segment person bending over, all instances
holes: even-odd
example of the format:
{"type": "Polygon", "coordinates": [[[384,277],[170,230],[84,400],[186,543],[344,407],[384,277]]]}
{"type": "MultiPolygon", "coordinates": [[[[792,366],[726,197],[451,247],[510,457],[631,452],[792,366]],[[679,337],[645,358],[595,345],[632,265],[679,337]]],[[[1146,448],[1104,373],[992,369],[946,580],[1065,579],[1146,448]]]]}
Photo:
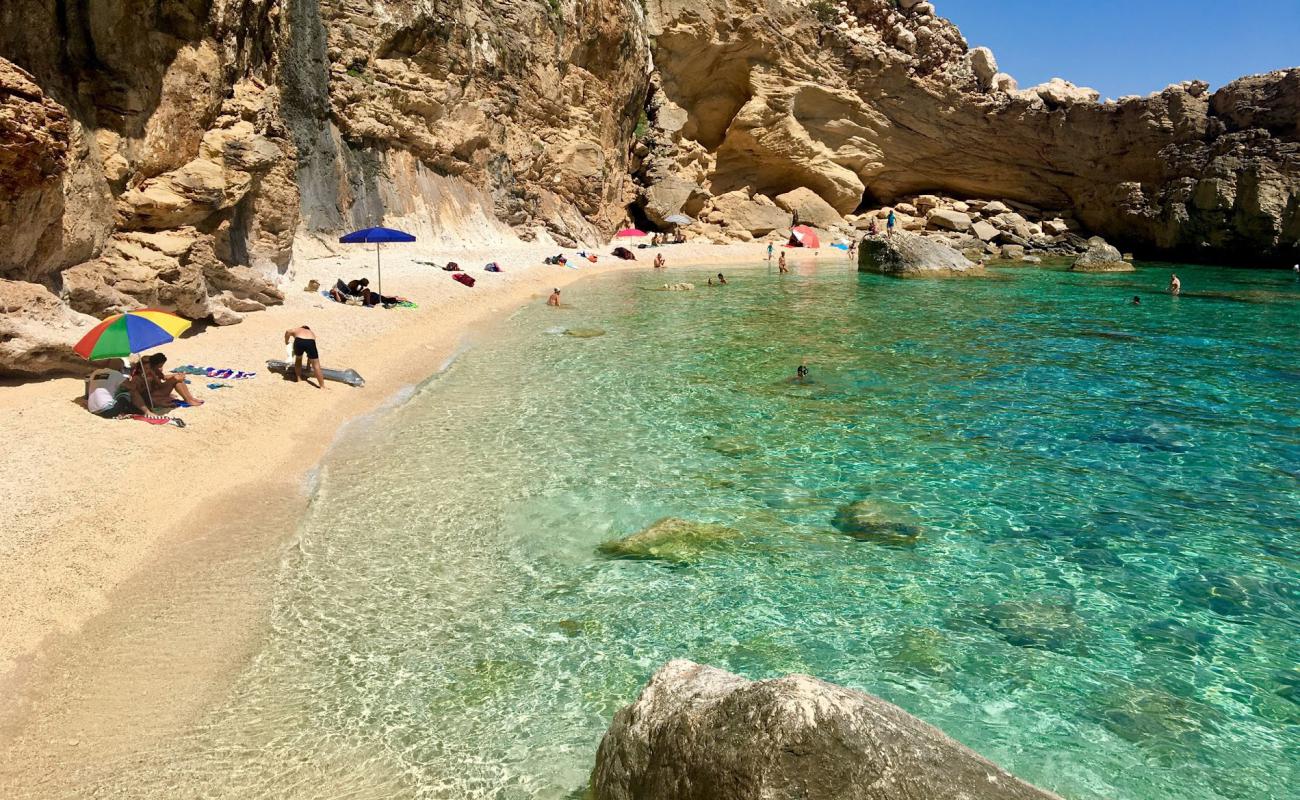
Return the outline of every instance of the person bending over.
{"type": "Polygon", "coordinates": [[[295,381],[302,381],[302,359],[305,357],[317,380],[317,388],[324,388],[324,381],[319,358],[316,336],[308,326],[304,325],[297,328],[290,329],[285,332],[284,341],[286,345],[292,341],[292,349],[294,357],[293,366],[295,381]]]}

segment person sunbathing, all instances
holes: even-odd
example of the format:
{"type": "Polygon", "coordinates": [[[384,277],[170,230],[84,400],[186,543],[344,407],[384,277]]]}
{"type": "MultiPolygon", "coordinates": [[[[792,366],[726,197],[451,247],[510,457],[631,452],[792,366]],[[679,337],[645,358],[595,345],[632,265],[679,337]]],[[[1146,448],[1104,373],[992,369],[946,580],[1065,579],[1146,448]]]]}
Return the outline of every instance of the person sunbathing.
{"type": "Polygon", "coordinates": [[[195,399],[185,382],[184,376],[179,374],[166,374],[163,369],[166,362],[166,356],[162,353],[154,353],[142,359],[133,369],[131,377],[128,382],[131,400],[139,408],[171,406],[177,404],[173,394],[177,395],[181,401],[191,406],[201,406],[204,401],[195,399]]]}
{"type": "Polygon", "coordinates": [[[368,306],[376,304],[375,295],[369,288],[368,279],[363,278],[351,280],[346,285],[340,280],[336,281],[335,287],[330,290],[330,297],[337,302],[346,303],[349,298],[360,298],[363,304],[368,306]]]}

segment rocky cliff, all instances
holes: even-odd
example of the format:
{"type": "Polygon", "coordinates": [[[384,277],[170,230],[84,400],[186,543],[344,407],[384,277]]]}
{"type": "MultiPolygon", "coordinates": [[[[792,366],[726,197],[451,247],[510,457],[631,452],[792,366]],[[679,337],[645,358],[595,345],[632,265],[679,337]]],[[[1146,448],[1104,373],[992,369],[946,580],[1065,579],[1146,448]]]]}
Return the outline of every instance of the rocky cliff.
{"type": "Polygon", "coordinates": [[[911,0],[853,0],[836,4],[734,0],[704,4],[682,0],[649,0],[656,67],[651,103],[653,127],[641,152],[642,206],[651,222],[682,209],[716,219],[721,234],[746,200],[762,205],[799,186],[811,188],[842,216],[926,192],[1013,201],[1075,217],[1083,226],[1140,252],[1226,262],[1289,264],[1300,252],[1300,68],[1238,80],[1211,94],[1203,82],[1189,81],[1154,95],[1099,103],[1097,93],[1059,80],[1021,91],[986,49],[969,50],[960,32],[928,3],[911,0]]]}
{"type": "Polygon", "coordinates": [[[94,315],[148,304],[226,325],[281,299],[278,282],[290,267],[296,244],[385,220],[434,243],[542,238],[565,244],[599,241],[630,215],[655,225],[676,211],[700,218],[694,233],[723,240],[776,235],[794,219],[831,229],[896,212],[910,230],[935,230],[964,251],[1073,247],[1095,232],[1138,252],[1253,264],[1292,263],[1300,253],[1300,69],[1241,79],[1213,93],[1194,80],[1149,97],[1100,103],[1095,93],[1060,81],[1021,90],[984,49],[969,50],[959,31],[921,0],[252,0],[6,0],[0,7],[0,282],[0,373],[34,374],[67,364],[66,333],[34,337],[28,306],[94,315]],[[1012,206],[962,226],[959,205],[1012,206]]]}
{"type": "Polygon", "coordinates": [[[899,708],[877,698],[800,675],[755,682],[717,669],[678,659],[659,668],[635,703],[618,712],[600,745],[590,786],[594,800],[760,800],[786,798],[859,798],[863,800],[908,800],[914,798],[963,798],[967,800],[1053,800],[1056,796],[1023,782],[899,708]]]}

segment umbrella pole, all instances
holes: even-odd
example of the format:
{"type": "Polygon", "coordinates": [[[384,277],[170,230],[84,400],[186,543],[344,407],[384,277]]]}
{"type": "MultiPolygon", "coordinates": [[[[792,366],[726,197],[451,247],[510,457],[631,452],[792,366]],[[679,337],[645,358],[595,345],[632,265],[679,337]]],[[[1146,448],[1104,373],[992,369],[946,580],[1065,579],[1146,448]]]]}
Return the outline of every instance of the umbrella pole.
{"type": "Polygon", "coordinates": [[[383,243],[376,242],[377,248],[376,252],[377,258],[377,267],[378,279],[379,293],[381,297],[381,306],[383,294],[382,291],[382,270],[380,262],[380,251],[383,243]]]}

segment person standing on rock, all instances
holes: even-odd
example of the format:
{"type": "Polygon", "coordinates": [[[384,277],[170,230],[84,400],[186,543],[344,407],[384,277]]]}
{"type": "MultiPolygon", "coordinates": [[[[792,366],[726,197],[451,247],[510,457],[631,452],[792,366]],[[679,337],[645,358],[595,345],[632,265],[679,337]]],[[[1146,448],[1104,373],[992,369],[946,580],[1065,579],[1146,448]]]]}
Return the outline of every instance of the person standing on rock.
{"type": "Polygon", "coordinates": [[[1181,293],[1181,282],[1176,274],[1171,273],[1171,279],[1169,285],[1169,291],[1172,295],[1177,296],[1181,293]]]}
{"type": "Polygon", "coordinates": [[[891,238],[895,227],[896,219],[894,211],[890,209],[887,220],[887,236],[891,238]]]}

